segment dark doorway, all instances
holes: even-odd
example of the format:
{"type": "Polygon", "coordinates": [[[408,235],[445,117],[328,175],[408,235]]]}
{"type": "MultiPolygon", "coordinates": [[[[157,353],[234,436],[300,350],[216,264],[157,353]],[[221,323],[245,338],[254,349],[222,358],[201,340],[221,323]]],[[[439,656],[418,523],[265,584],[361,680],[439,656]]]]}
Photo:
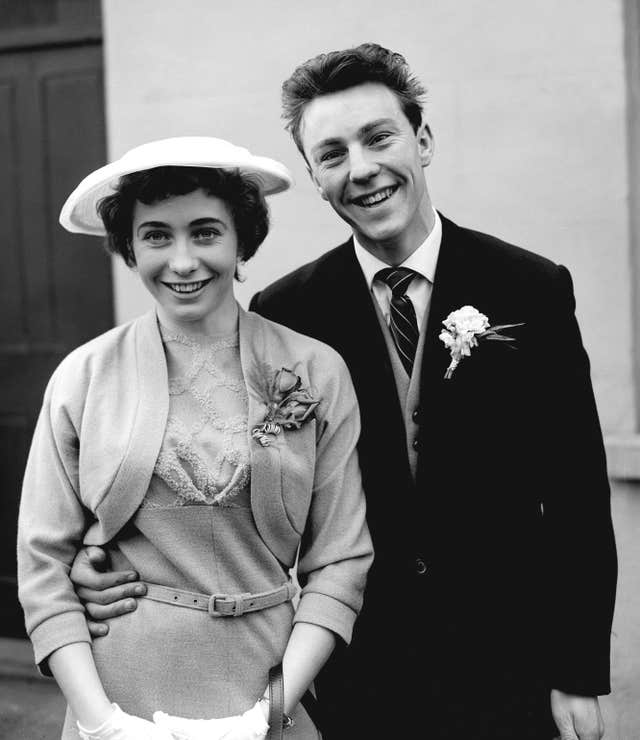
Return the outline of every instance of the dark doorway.
{"type": "Polygon", "coordinates": [[[0,481],[0,635],[23,636],[23,617],[17,601],[15,544],[17,514],[21,482],[31,437],[48,377],[61,358],[74,347],[114,325],[110,261],[93,238],[68,235],[56,222],[61,205],[82,176],[105,161],[105,135],[102,56],[99,0],[0,0],[0,248],[3,259],[0,277],[0,481]]]}

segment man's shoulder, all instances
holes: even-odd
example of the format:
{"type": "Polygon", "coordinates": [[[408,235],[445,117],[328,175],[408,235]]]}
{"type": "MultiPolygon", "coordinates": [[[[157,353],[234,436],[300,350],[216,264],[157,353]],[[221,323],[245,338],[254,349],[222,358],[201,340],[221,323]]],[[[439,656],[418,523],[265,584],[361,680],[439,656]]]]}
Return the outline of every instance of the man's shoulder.
{"type": "Polygon", "coordinates": [[[547,258],[526,248],[521,247],[490,234],[458,225],[443,218],[444,232],[456,244],[462,247],[470,260],[475,263],[474,268],[481,267],[490,270],[510,271],[513,275],[526,274],[528,278],[535,279],[537,275],[542,280],[556,276],[559,268],[558,264],[547,258]]]}
{"type": "MultiPolygon", "coordinates": [[[[299,311],[303,305],[315,305],[318,299],[329,289],[334,278],[342,273],[346,265],[355,259],[351,238],[342,244],[324,253],[318,258],[299,267],[270,284],[254,296],[249,308],[282,323],[286,318],[285,313],[294,307],[299,311]]],[[[286,324],[291,325],[291,319],[286,324]]]]}

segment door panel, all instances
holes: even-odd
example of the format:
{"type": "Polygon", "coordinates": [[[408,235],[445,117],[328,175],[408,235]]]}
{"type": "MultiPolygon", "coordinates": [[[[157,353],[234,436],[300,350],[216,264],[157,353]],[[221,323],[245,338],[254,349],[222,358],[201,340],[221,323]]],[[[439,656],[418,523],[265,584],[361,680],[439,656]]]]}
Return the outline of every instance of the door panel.
{"type": "Polygon", "coordinates": [[[0,277],[0,410],[1,499],[0,508],[0,632],[7,635],[22,635],[22,616],[16,599],[15,537],[20,485],[32,433],[46,383],[54,367],[72,348],[113,326],[111,262],[96,238],[68,234],[58,225],[58,215],[63,201],[83,176],[106,161],[102,80],[102,50],[99,44],[75,46],[0,53],[0,180],[0,247],[3,259],[0,277]]]}

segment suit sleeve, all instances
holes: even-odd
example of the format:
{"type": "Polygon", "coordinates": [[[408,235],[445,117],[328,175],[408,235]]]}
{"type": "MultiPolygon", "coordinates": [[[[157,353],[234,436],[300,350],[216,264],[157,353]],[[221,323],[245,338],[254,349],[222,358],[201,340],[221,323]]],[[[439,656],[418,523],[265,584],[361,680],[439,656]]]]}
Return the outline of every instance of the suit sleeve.
{"type": "Polygon", "coordinates": [[[547,605],[549,644],[548,665],[550,686],[573,694],[594,695],[610,693],[610,639],[617,575],[617,561],[610,507],[610,495],[603,442],[591,383],[589,361],[583,345],[575,316],[575,301],[569,271],[559,266],[554,288],[550,295],[548,323],[544,330],[552,349],[539,369],[543,377],[549,420],[548,453],[553,463],[543,494],[543,522],[545,526],[547,605]]]}
{"type": "Polygon", "coordinates": [[[76,596],[68,575],[86,526],[85,511],[78,497],[78,460],[79,444],[74,427],[66,410],[53,402],[55,375],[47,389],[35,431],[25,473],[20,506],[17,541],[19,598],[25,614],[26,630],[33,644],[36,662],[40,665],[55,650],[67,644],[78,642],[91,642],[87,626],[83,607],[76,596]]]}
{"type": "Polygon", "coordinates": [[[355,620],[362,606],[367,572],[373,560],[373,549],[365,518],[365,503],[356,448],[360,430],[359,412],[354,390],[346,367],[337,354],[332,353],[336,365],[325,370],[325,376],[331,379],[331,387],[317,417],[319,427],[311,508],[302,540],[298,566],[298,577],[303,589],[294,622],[307,622],[317,624],[333,631],[347,643],[350,641],[355,620]]]}

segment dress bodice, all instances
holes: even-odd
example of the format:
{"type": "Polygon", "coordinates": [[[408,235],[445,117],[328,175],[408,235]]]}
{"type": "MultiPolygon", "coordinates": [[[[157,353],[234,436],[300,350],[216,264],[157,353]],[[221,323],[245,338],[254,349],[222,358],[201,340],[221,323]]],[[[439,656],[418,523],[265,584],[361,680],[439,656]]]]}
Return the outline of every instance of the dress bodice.
{"type": "Polygon", "coordinates": [[[231,506],[248,504],[250,468],[247,431],[248,398],[240,362],[238,333],[201,339],[171,332],[161,326],[161,333],[166,356],[169,384],[169,414],[162,444],[149,490],[143,503],[143,508],[160,508],[191,505],[231,506]]]}

